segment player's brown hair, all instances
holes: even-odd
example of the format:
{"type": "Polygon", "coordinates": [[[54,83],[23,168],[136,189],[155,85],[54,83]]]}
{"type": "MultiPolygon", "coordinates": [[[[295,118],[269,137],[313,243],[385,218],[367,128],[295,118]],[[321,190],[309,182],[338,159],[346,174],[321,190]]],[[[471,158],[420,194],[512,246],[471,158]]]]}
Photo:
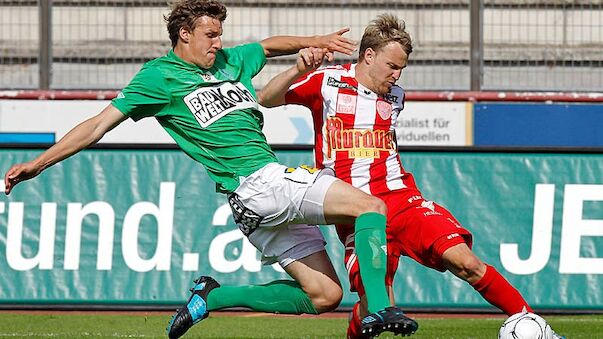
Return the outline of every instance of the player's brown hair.
{"type": "Polygon", "coordinates": [[[171,11],[168,15],[164,15],[164,19],[167,24],[167,28],[172,47],[175,47],[179,38],[179,29],[185,27],[192,31],[195,29],[197,21],[201,16],[206,16],[220,20],[222,22],[227,18],[227,9],[223,4],[215,0],[178,0],[170,2],[171,11]]]}
{"type": "Polygon", "coordinates": [[[359,59],[361,62],[364,58],[365,51],[369,48],[377,51],[391,42],[398,42],[406,53],[408,56],[412,51],[412,41],[409,33],[405,31],[405,23],[403,20],[399,20],[395,15],[389,14],[381,14],[366,27],[360,44],[359,55],[359,59]]]}

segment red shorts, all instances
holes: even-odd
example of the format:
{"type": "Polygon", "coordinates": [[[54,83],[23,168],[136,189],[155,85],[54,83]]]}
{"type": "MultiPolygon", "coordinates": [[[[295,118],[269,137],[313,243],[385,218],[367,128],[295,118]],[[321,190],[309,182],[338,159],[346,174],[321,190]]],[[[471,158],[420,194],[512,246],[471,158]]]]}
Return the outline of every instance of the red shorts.
{"type": "MultiPolygon", "coordinates": [[[[414,189],[405,189],[390,192],[378,196],[386,203],[388,210],[386,234],[387,234],[388,262],[387,266],[386,285],[391,286],[398,264],[400,255],[408,256],[423,265],[441,271],[445,271],[442,261],[442,254],[451,247],[465,242],[471,249],[472,245],[472,236],[470,232],[461,226],[448,210],[432,201],[424,200],[419,191],[414,189]]],[[[347,225],[337,225],[337,232],[345,247],[345,263],[349,276],[351,291],[357,291],[360,295],[364,295],[364,289],[361,282],[354,244],[354,227],[347,225]]]]}

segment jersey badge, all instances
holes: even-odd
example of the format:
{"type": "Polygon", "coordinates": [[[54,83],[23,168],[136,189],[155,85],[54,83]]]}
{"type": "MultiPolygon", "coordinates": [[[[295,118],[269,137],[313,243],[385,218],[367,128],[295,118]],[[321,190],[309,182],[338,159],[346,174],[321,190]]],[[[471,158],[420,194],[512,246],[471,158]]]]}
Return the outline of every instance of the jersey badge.
{"type": "Polygon", "coordinates": [[[377,111],[379,115],[383,120],[387,120],[391,117],[392,113],[392,105],[389,103],[385,101],[377,100],[376,105],[377,111]]]}

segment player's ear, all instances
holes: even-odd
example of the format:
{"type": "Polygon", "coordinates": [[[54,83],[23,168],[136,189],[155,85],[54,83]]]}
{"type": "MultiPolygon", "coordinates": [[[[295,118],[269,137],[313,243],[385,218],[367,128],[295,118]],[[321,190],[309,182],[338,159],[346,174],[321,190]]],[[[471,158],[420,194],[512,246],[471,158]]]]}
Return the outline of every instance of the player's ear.
{"type": "Polygon", "coordinates": [[[184,26],[179,29],[179,39],[183,41],[185,43],[189,43],[191,38],[191,31],[189,27],[185,26],[184,26]]]}
{"type": "Polygon", "coordinates": [[[372,64],[374,61],[376,53],[372,48],[367,48],[364,53],[364,59],[365,59],[367,64],[372,64]]]}

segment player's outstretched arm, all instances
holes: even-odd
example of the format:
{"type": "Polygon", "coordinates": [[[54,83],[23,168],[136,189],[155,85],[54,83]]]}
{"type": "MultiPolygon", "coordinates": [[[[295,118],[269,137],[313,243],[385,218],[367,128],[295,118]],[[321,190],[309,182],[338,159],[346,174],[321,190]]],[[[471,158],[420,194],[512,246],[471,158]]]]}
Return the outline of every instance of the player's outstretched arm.
{"type": "Polygon", "coordinates": [[[356,48],[357,44],[355,41],[345,38],[343,35],[349,31],[349,28],[344,28],[326,35],[310,36],[276,36],[265,39],[260,42],[264,49],[264,52],[267,57],[272,57],[282,55],[287,55],[297,53],[300,49],[312,47],[324,48],[331,52],[339,52],[350,56],[356,48]]]}
{"type": "Polygon", "coordinates": [[[321,65],[325,58],[332,61],[333,53],[324,48],[317,48],[311,47],[300,50],[297,58],[296,65],[288,69],[272,78],[257,95],[259,103],[265,107],[274,107],[282,105],[286,103],[285,96],[290,86],[300,77],[307,73],[315,70],[321,65]]]}
{"type": "Polygon", "coordinates": [[[38,175],[45,169],[66,158],[95,143],[103,137],[103,135],[112,129],[127,118],[112,105],[109,105],[97,115],[81,123],[72,129],[58,142],[35,159],[28,162],[14,165],[7,171],[4,178],[5,190],[5,194],[9,194],[15,185],[22,181],[33,178],[38,175]]]}

